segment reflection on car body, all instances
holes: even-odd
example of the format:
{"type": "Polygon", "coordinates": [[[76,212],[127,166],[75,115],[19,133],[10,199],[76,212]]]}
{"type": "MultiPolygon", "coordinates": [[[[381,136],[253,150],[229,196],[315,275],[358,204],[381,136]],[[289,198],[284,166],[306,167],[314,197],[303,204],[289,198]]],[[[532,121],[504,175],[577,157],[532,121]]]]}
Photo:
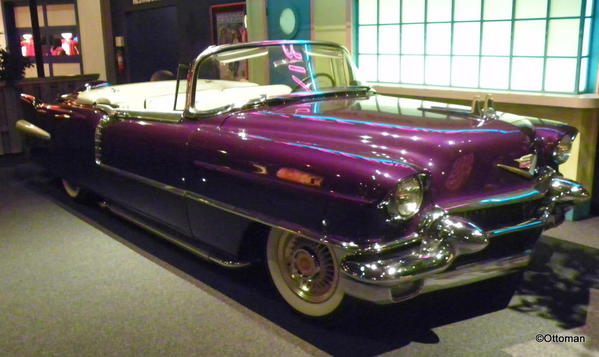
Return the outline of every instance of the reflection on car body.
{"type": "Polygon", "coordinates": [[[108,209],[207,259],[228,267],[243,267],[258,258],[248,252],[262,251],[273,281],[283,298],[295,309],[308,316],[326,316],[340,309],[348,295],[377,303],[397,302],[430,291],[469,283],[516,271],[527,264],[534,244],[543,229],[562,223],[566,211],[589,194],[582,186],[561,176],[558,165],[566,161],[577,129],[561,123],[495,112],[491,100],[475,101],[471,108],[378,95],[361,81],[346,49],[332,43],[304,41],[266,41],[207,48],[192,64],[186,80],[102,86],[64,95],[58,105],[45,104],[28,95],[21,95],[27,116],[17,127],[28,136],[32,154],[63,179],[68,194],[76,198],[86,191],[96,192],[108,209]]]}

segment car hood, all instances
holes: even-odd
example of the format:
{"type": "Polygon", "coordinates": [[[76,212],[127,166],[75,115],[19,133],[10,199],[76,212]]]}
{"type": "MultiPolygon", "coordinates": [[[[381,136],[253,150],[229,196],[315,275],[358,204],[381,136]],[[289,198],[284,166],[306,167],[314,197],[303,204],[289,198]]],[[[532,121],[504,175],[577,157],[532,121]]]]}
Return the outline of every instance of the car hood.
{"type": "MultiPolygon", "coordinates": [[[[360,165],[361,169],[346,168],[343,173],[350,182],[366,185],[362,177],[351,177],[357,175],[366,176],[373,186],[376,182],[379,200],[381,191],[388,192],[399,179],[417,172],[429,172],[432,180],[429,192],[435,202],[463,199],[465,195],[492,195],[532,184],[529,180],[499,168],[497,164],[519,167],[516,160],[532,151],[530,132],[506,121],[492,120],[484,122],[463,115],[421,109],[447,104],[377,95],[371,95],[366,97],[323,100],[282,105],[266,109],[237,113],[228,118],[223,127],[227,132],[240,134],[253,138],[266,138],[271,141],[302,147],[311,152],[315,158],[325,162],[316,174],[325,177],[333,175],[341,176],[339,168],[332,169],[340,161],[346,160],[348,156],[368,161],[368,166],[360,165]]],[[[287,157],[287,165],[298,168],[303,168],[308,165],[306,156],[287,157]]]]}

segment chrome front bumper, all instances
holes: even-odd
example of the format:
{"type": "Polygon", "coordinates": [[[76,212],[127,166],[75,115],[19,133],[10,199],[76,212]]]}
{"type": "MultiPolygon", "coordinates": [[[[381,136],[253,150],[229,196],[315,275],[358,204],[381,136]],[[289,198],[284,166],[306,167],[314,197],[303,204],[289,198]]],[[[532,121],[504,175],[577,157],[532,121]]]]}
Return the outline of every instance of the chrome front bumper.
{"type": "Polygon", "coordinates": [[[451,214],[439,207],[430,210],[421,220],[417,231],[410,236],[384,245],[370,247],[347,253],[341,258],[342,283],[347,293],[356,297],[378,303],[388,303],[401,301],[426,292],[462,285],[510,273],[526,265],[530,258],[531,251],[527,250],[510,256],[480,261],[470,264],[457,267],[452,267],[457,257],[483,251],[496,236],[534,229],[545,229],[563,222],[563,213],[577,203],[588,198],[589,194],[581,185],[573,181],[564,179],[554,174],[544,178],[542,188],[536,191],[544,197],[538,216],[516,225],[485,231],[469,220],[451,214]]]}

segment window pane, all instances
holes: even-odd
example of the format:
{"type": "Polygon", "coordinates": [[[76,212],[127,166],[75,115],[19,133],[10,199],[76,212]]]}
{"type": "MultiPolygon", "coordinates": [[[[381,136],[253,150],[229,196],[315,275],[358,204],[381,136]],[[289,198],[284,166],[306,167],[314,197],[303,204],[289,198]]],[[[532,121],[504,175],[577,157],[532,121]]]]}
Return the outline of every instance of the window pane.
{"type": "Polygon", "coordinates": [[[521,0],[516,2],[516,18],[542,18],[546,17],[547,11],[547,0],[521,0]]]}
{"type": "Polygon", "coordinates": [[[440,21],[451,21],[451,12],[452,0],[428,0],[427,17],[427,21],[431,22],[440,21]]]}
{"type": "Polygon", "coordinates": [[[552,56],[576,56],[578,52],[579,34],[579,19],[569,19],[567,20],[550,20],[547,55],[552,56]]]}
{"type": "Polygon", "coordinates": [[[427,49],[426,47],[427,54],[450,54],[451,42],[451,24],[447,23],[445,24],[431,24],[427,25],[427,49]]]}
{"type": "Polygon", "coordinates": [[[579,92],[585,92],[586,90],[587,75],[588,67],[588,59],[584,57],[581,61],[580,77],[579,82],[579,92]]]}
{"type": "Polygon", "coordinates": [[[513,0],[485,0],[484,7],[484,20],[503,19],[511,19],[512,15],[512,4],[513,0]]]}
{"type": "Polygon", "coordinates": [[[399,102],[399,98],[395,97],[385,96],[381,95],[376,97],[377,99],[378,107],[381,112],[396,114],[399,114],[399,110],[398,106],[399,102]]]}
{"type": "Polygon", "coordinates": [[[360,109],[367,111],[378,111],[378,106],[377,102],[378,100],[378,96],[371,96],[367,99],[359,102],[360,109]]]}
{"type": "Polygon", "coordinates": [[[513,54],[516,56],[542,56],[544,53],[545,29],[545,20],[534,20],[532,21],[518,21],[515,23],[514,46],[513,54]]]}
{"type": "MultiPolygon", "coordinates": [[[[29,28],[33,25],[31,25],[30,11],[28,6],[15,6],[14,9],[15,23],[15,27],[20,28],[29,28]]],[[[42,6],[37,6],[38,17],[38,21],[40,26],[45,26],[43,13],[42,6]]],[[[50,72],[45,72],[48,73],[50,72]]]]}
{"type": "Polygon", "coordinates": [[[390,54],[399,54],[399,25],[386,25],[379,27],[379,53],[390,54]]]}
{"type": "Polygon", "coordinates": [[[564,92],[572,92],[575,90],[576,80],[576,59],[556,58],[549,58],[546,63],[545,80],[545,91],[564,92]]]}
{"type": "Polygon", "coordinates": [[[479,20],[481,13],[481,0],[455,0],[454,20],[456,21],[479,20]]]}
{"type": "Polygon", "coordinates": [[[380,6],[379,15],[379,23],[400,23],[400,0],[379,0],[379,8],[380,6]]]}
{"type": "Polygon", "coordinates": [[[424,24],[417,24],[413,25],[402,25],[401,44],[401,52],[404,54],[423,54],[424,50],[424,24]]]}
{"type": "Polygon", "coordinates": [[[359,65],[359,71],[362,79],[368,81],[377,81],[377,56],[373,55],[361,55],[358,57],[359,65]]]}
{"type": "Polygon", "coordinates": [[[47,12],[48,26],[69,26],[76,25],[75,8],[74,4],[62,4],[58,5],[46,5],[47,12]]]}
{"type": "Polygon", "coordinates": [[[402,11],[402,17],[403,22],[424,22],[424,0],[403,0],[402,11]]]}
{"type": "Polygon", "coordinates": [[[376,26],[359,26],[359,53],[376,53],[377,49],[377,30],[376,26]]]}
{"type": "Polygon", "coordinates": [[[478,57],[453,57],[452,68],[452,80],[451,84],[455,86],[470,87],[478,87],[478,57]]]}
{"type": "Polygon", "coordinates": [[[377,0],[359,0],[359,24],[375,24],[377,20],[377,0]]]}
{"type": "Polygon", "coordinates": [[[563,17],[580,16],[581,10],[581,0],[551,0],[550,17],[563,17]]]}
{"type": "Polygon", "coordinates": [[[424,56],[401,56],[401,83],[419,84],[423,84],[424,60],[424,56]]]}
{"type": "Polygon", "coordinates": [[[450,79],[450,56],[426,56],[426,65],[425,80],[426,84],[437,85],[449,85],[450,79]]]}
{"type": "Polygon", "coordinates": [[[79,63],[54,63],[53,66],[53,75],[56,76],[79,75],[81,74],[81,71],[79,63]]]}
{"type": "Polygon", "coordinates": [[[543,58],[512,58],[511,90],[527,90],[538,91],[542,89],[543,58]]]}
{"type": "MultiPolygon", "coordinates": [[[[25,78],[37,78],[37,67],[35,63],[33,63],[32,66],[25,69],[25,78]]],[[[50,72],[50,67],[48,63],[44,63],[44,72],[47,74],[51,73],[50,72]]]]}
{"type": "Polygon", "coordinates": [[[378,75],[379,81],[388,82],[399,82],[400,77],[399,68],[399,56],[389,55],[383,55],[379,57],[379,63],[378,67],[379,71],[378,75]]]}
{"type": "Polygon", "coordinates": [[[591,25],[591,19],[585,19],[584,31],[582,49],[582,56],[588,56],[590,48],[590,39],[591,33],[590,35],[591,25]]]}
{"type": "Polygon", "coordinates": [[[511,26],[511,21],[503,21],[499,22],[484,22],[483,32],[482,55],[510,55],[511,26]]]}
{"type": "Polygon", "coordinates": [[[480,33],[480,22],[470,22],[468,23],[455,23],[453,35],[454,36],[453,47],[453,54],[464,55],[476,55],[479,53],[480,33]]]}
{"type": "Polygon", "coordinates": [[[480,86],[481,88],[504,89],[508,89],[509,71],[509,58],[501,57],[482,57],[481,62],[481,69],[480,86]]]}
{"type": "Polygon", "coordinates": [[[422,102],[423,101],[414,99],[400,98],[399,101],[399,105],[401,110],[401,114],[421,117],[422,115],[422,111],[418,109],[422,106],[422,102]]]}

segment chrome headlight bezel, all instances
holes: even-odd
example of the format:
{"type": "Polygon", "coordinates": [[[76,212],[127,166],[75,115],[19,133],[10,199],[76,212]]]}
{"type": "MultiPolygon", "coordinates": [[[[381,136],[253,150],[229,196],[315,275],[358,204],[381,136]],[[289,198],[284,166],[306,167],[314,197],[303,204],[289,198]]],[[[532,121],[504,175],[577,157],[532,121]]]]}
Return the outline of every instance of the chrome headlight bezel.
{"type": "Polygon", "coordinates": [[[404,178],[395,185],[394,189],[386,200],[382,204],[386,210],[390,222],[404,221],[410,219],[420,211],[424,200],[424,190],[425,186],[423,179],[420,175],[415,175],[404,178]]]}
{"type": "Polygon", "coordinates": [[[576,136],[564,135],[558,142],[553,150],[552,154],[552,158],[555,164],[560,165],[566,162],[570,157],[572,146],[576,136]]]}

